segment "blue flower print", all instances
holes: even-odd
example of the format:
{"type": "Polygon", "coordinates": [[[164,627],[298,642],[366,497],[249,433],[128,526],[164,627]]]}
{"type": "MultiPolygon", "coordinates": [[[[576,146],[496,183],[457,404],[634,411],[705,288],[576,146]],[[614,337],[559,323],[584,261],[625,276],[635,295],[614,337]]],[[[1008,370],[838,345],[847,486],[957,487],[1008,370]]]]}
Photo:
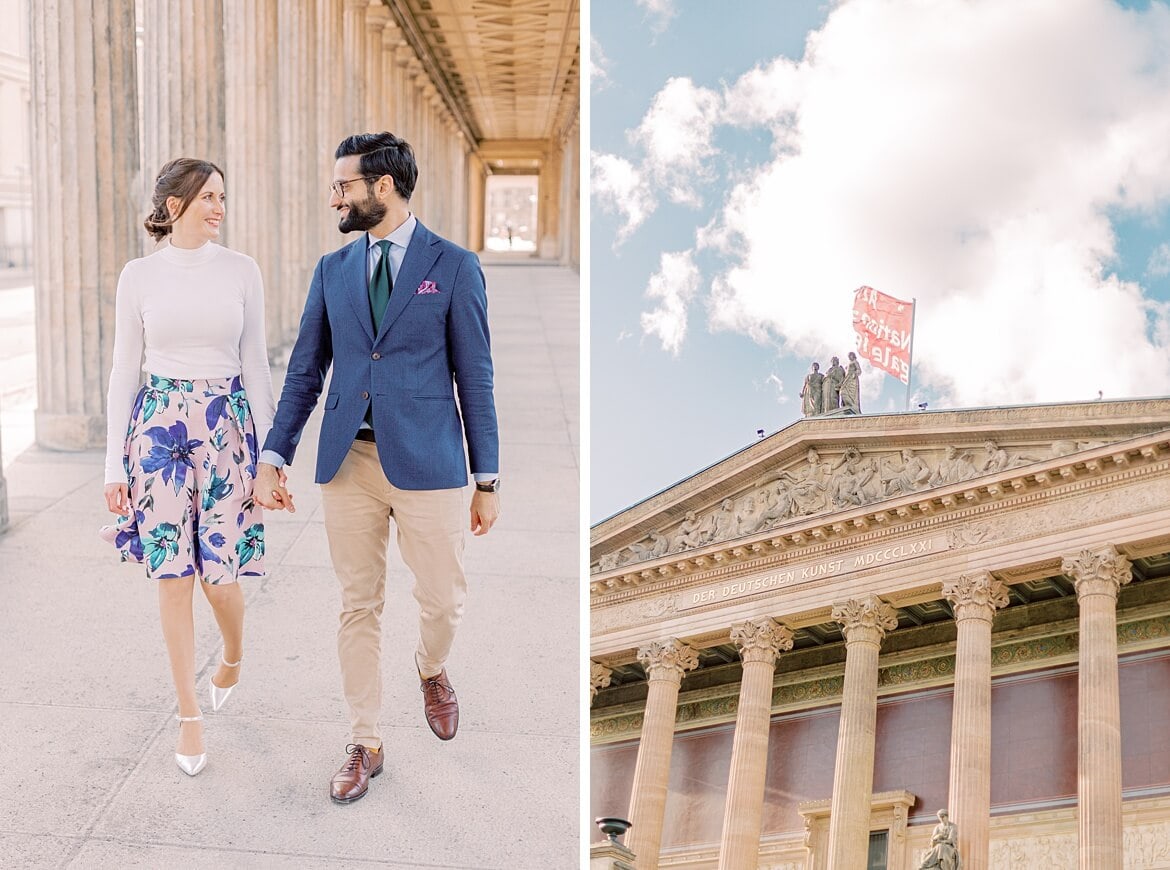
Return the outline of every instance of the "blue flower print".
{"type": "Polygon", "coordinates": [[[161,523],[149,532],[149,539],[143,543],[143,555],[147,560],[152,571],[157,571],[168,558],[173,558],[178,555],[179,547],[178,542],[180,531],[177,525],[170,523],[161,523]]]}
{"type": "Polygon", "coordinates": [[[204,442],[200,440],[188,440],[188,433],[185,425],[182,421],[178,421],[168,429],[158,426],[148,429],[144,434],[152,439],[153,445],[149,455],[142,460],[142,468],[144,472],[151,473],[161,470],[164,483],[173,481],[175,493],[179,493],[186,481],[187,469],[195,467],[190,457],[192,452],[204,442]]]}
{"type": "Polygon", "coordinates": [[[216,552],[217,548],[222,548],[226,540],[220,532],[214,531],[208,534],[209,525],[200,525],[198,539],[201,563],[213,562],[223,564],[223,561],[216,552]]]}
{"type": "Polygon", "coordinates": [[[264,555],[264,528],[262,523],[255,523],[243,532],[244,536],[237,541],[236,550],[241,568],[254,558],[258,559],[264,555]]]}
{"type": "Polygon", "coordinates": [[[201,510],[208,511],[219,501],[230,495],[234,490],[234,485],[228,481],[232,472],[228,469],[223,478],[218,476],[216,466],[212,465],[210,469],[210,480],[202,496],[201,510]]]}
{"type": "Polygon", "coordinates": [[[169,396],[167,391],[148,387],[144,390],[143,401],[143,422],[148,422],[159,408],[165,409],[169,407],[169,396]]]}

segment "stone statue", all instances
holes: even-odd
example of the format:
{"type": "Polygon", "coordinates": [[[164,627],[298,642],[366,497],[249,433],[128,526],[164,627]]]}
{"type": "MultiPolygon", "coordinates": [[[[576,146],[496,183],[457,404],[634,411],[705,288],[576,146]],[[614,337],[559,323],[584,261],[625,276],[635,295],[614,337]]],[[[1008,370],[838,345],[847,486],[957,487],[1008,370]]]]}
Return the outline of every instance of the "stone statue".
{"type": "Polygon", "coordinates": [[[772,528],[787,519],[792,515],[793,502],[785,482],[781,479],[776,479],[763,489],[763,510],[761,528],[772,528]]]}
{"type": "Polygon", "coordinates": [[[1005,451],[999,448],[993,440],[987,440],[984,445],[985,454],[979,470],[985,473],[993,473],[1027,464],[1030,460],[1011,456],[1005,451]]]}
{"type": "Polygon", "coordinates": [[[701,546],[703,542],[704,522],[698,518],[695,510],[688,510],[684,520],[677,529],[670,548],[670,552],[676,552],[701,546]]]}
{"type": "Polygon", "coordinates": [[[893,470],[893,474],[886,484],[886,496],[904,493],[911,493],[921,490],[928,485],[931,473],[927,464],[910,449],[904,449],[901,453],[902,466],[893,470]]]}
{"type": "Polygon", "coordinates": [[[845,451],[840,460],[833,466],[829,485],[830,497],[834,506],[840,508],[851,506],[858,506],[882,498],[878,471],[873,459],[864,459],[856,447],[850,446],[845,451]]]}
{"type": "Polygon", "coordinates": [[[609,553],[603,555],[600,557],[599,566],[600,571],[615,570],[618,566],[618,553],[609,553]]]}
{"type": "Polygon", "coordinates": [[[750,494],[743,501],[737,517],[737,536],[753,534],[764,527],[764,506],[762,502],[757,505],[757,499],[750,494]]]}
{"type": "Polygon", "coordinates": [[[860,401],[860,379],[861,369],[855,353],[851,351],[848,355],[849,362],[840,391],[840,404],[841,408],[856,414],[861,414],[860,401]]]}
{"type": "Polygon", "coordinates": [[[962,870],[962,863],[958,852],[957,833],[957,825],[948,821],[948,813],[946,809],[940,809],[937,814],[939,822],[933,830],[931,840],[931,848],[925,855],[919,866],[919,870],[962,870]]]}
{"type": "Polygon", "coordinates": [[[642,541],[636,542],[629,545],[629,549],[633,555],[632,562],[643,561],[664,555],[668,549],[669,543],[667,539],[657,532],[653,531],[642,541]]]}
{"type": "Polygon", "coordinates": [[[804,417],[816,416],[823,413],[823,384],[825,377],[819,370],[819,363],[813,362],[811,371],[806,377],[800,395],[802,402],[802,413],[804,417]]]}
{"type": "Polygon", "coordinates": [[[831,360],[831,367],[826,371],[823,387],[823,413],[829,413],[841,407],[841,393],[846,374],[844,368],[841,367],[838,357],[834,356],[831,360]]]}
{"type": "Polygon", "coordinates": [[[807,455],[808,465],[801,469],[782,472],[782,476],[791,482],[789,493],[794,505],[793,514],[798,516],[820,512],[828,508],[828,489],[826,481],[828,465],[820,462],[819,455],[815,449],[810,449],[807,455]]]}
{"type": "Polygon", "coordinates": [[[945,449],[945,454],[930,482],[932,486],[937,486],[956,483],[974,478],[980,473],[972,461],[972,457],[969,452],[959,453],[957,447],[949,446],[945,449]]]}

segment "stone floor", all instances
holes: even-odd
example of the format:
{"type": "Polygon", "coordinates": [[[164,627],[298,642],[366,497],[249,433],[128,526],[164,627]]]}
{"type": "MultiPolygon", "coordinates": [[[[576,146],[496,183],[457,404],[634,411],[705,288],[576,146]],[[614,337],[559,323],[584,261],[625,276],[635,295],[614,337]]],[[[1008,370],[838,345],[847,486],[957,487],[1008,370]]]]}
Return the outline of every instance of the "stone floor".
{"type": "MultiPolygon", "coordinates": [[[[101,452],[56,453],[27,445],[29,320],[21,314],[32,290],[0,284],[0,348],[9,348],[0,371],[0,403],[8,401],[2,437],[12,525],[0,538],[0,865],[17,867],[437,867],[558,869],[578,866],[579,847],[579,386],[578,279],[576,273],[549,265],[486,258],[502,441],[503,516],[487,538],[468,538],[469,604],[449,669],[462,705],[461,730],[452,743],[437,742],[425,725],[411,658],[416,613],[408,575],[392,545],[384,646],[386,771],[356,805],[334,806],[327,797],[327,781],[344,758],[347,730],[334,644],[338,595],[327,552],[318,492],[312,481],[318,415],[314,416],[289,479],[299,512],[268,514],[268,578],[247,584],[246,653],[240,686],[223,711],[212,715],[205,700],[208,768],[191,780],[173,762],[175,702],[158,622],[155,590],[138,565],[121,565],[95,532],[105,520],[101,452]]],[[[207,602],[196,592],[197,657],[201,695],[220,650],[207,602]]]]}

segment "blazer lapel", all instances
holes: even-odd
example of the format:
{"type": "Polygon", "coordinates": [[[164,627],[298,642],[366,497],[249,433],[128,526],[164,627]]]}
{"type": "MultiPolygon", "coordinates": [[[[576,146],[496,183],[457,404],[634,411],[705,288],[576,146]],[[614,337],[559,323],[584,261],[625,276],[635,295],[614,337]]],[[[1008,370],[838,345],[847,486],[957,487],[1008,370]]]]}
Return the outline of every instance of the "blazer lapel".
{"type": "Polygon", "coordinates": [[[367,256],[366,233],[359,238],[345,249],[343,253],[341,267],[346,294],[349,298],[358,321],[362,326],[371,341],[375,339],[369,299],[367,272],[367,256]]]}
{"type": "Polygon", "coordinates": [[[377,341],[382,338],[400,315],[413,297],[422,281],[438,257],[440,250],[440,240],[418,221],[408,246],[377,336],[377,341]]]}

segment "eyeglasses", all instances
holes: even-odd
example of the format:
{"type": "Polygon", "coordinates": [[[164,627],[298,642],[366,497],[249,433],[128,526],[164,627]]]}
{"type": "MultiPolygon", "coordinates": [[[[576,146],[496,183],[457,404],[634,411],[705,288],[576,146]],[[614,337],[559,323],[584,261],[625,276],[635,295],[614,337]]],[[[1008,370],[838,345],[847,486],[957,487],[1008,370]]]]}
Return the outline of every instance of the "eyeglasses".
{"type": "Polygon", "coordinates": [[[330,195],[334,195],[339,198],[343,198],[345,194],[345,186],[360,180],[372,181],[382,176],[360,176],[350,179],[335,181],[330,184],[328,188],[330,195]]]}

